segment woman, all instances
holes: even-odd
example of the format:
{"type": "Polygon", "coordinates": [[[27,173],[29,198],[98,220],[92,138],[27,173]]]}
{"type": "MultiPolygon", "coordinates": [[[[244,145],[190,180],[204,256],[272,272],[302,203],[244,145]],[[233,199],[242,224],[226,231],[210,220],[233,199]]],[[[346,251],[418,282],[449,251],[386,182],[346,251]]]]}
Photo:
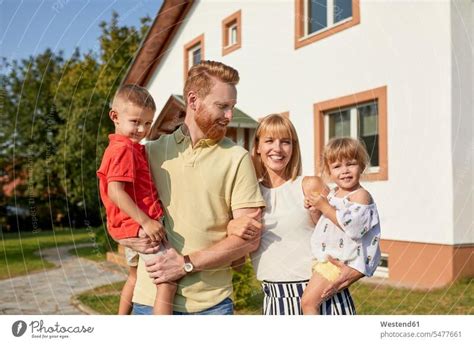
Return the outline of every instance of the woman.
{"type": "MultiPolygon", "coordinates": [[[[273,114],[262,119],[257,129],[251,154],[266,206],[263,216],[264,228],[261,234],[261,242],[258,250],[252,253],[252,263],[258,279],[262,284],[264,294],[263,315],[301,315],[301,297],[311,275],[311,267],[312,257],[310,247],[310,240],[312,232],[320,214],[311,213],[304,207],[304,197],[314,191],[323,191],[327,189],[319,177],[301,177],[301,157],[297,134],[291,122],[283,115],[273,114]]],[[[364,275],[335,260],[330,261],[339,266],[342,271],[340,278],[328,287],[323,296],[328,299],[321,305],[321,315],[355,314],[354,306],[347,287],[364,275]]],[[[242,233],[243,221],[238,219],[229,223],[229,233],[235,234],[242,233]]],[[[245,234],[238,234],[245,238],[245,234]]]]}

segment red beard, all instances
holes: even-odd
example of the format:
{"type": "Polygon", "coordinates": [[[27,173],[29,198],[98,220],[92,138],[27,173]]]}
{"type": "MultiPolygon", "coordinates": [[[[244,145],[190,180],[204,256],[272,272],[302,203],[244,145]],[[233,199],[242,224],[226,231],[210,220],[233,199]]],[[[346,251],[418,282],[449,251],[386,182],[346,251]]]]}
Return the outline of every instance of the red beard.
{"type": "MultiPolygon", "coordinates": [[[[198,126],[202,132],[206,135],[206,138],[211,139],[216,141],[220,141],[226,134],[227,126],[223,126],[217,123],[217,121],[212,121],[212,114],[208,111],[204,105],[201,105],[201,108],[196,112],[195,117],[195,121],[198,126]]],[[[219,120],[220,123],[224,120],[219,120]]]]}

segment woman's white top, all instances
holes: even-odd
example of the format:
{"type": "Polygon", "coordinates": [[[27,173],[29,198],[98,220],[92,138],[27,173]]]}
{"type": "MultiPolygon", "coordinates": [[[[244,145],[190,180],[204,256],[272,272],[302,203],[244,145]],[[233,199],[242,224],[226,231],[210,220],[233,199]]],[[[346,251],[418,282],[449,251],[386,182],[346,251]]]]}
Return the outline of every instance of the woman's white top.
{"type": "Polygon", "coordinates": [[[277,188],[267,188],[260,184],[260,189],[267,205],[263,216],[264,226],[259,249],[251,254],[253,266],[259,281],[284,282],[307,280],[311,277],[311,267],[312,259],[310,241],[314,227],[308,210],[304,209],[304,195],[302,187],[303,176],[299,176],[293,181],[288,181],[277,188]]]}
{"type": "Polygon", "coordinates": [[[313,257],[319,261],[326,261],[328,255],[336,258],[367,276],[372,276],[380,261],[381,256],[379,243],[380,239],[380,225],[378,212],[375,203],[365,205],[349,201],[348,197],[357,190],[349,194],[342,198],[335,197],[335,190],[332,190],[328,196],[328,200],[331,205],[336,208],[336,217],[341,228],[337,227],[334,223],[323,215],[320,218],[311,238],[311,246],[313,257]]]}

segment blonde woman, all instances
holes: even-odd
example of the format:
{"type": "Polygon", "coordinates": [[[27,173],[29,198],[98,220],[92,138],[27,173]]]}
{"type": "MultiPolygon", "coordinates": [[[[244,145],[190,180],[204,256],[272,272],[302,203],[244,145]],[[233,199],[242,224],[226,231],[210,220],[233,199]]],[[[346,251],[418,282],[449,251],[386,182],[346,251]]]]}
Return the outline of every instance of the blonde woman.
{"type": "MultiPolygon", "coordinates": [[[[311,276],[312,257],[310,243],[312,232],[321,214],[315,211],[311,212],[304,207],[305,195],[309,195],[312,191],[327,193],[326,187],[319,177],[301,177],[301,157],[298,139],[295,129],[289,119],[279,114],[272,114],[262,120],[257,129],[251,154],[262,194],[267,204],[263,215],[264,225],[259,248],[251,254],[253,266],[258,279],[262,284],[264,294],[263,315],[302,315],[301,298],[311,276]]],[[[333,262],[342,270],[339,278],[326,288],[323,296],[326,300],[321,304],[320,311],[322,315],[355,314],[353,302],[347,287],[364,275],[359,272],[337,261],[333,262]]],[[[244,238],[252,237],[253,231],[244,218],[230,221],[227,232],[244,238]]]]}

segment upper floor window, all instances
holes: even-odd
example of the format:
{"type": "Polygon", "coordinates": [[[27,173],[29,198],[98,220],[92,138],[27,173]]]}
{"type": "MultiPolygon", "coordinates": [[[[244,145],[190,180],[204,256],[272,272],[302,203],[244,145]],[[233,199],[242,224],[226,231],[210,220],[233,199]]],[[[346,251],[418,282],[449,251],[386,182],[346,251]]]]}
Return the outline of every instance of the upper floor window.
{"type": "Polygon", "coordinates": [[[369,172],[377,172],[379,169],[379,143],[378,120],[378,101],[376,100],[361,104],[357,104],[344,108],[332,110],[324,112],[325,144],[332,138],[343,137],[352,137],[360,140],[364,142],[370,157],[370,163],[369,172]]]}
{"type": "Polygon", "coordinates": [[[295,28],[296,34],[295,48],[299,48],[306,45],[326,37],[360,23],[359,0],[296,0],[295,28]]]}
{"type": "Polygon", "coordinates": [[[364,142],[370,157],[370,165],[364,178],[366,180],[388,180],[387,131],[387,119],[386,86],[375,89],[314,104],[315,131],[316,173],[320,172],[322,163],[321,159],[324,146],[330,139],[340,137],[352,137],[364,142]]]}
{"type": "Polygon", "coordinates": [[[242,27],[241,20],[241,12],[240,10],[225,18],[222,22],[222,54],[223,56],[232,52],[240,48],[241,46],[242,27]]]}
{"type": "Polygon", "coordinates": [[[193,66],[201,62],[204,58],[204,35],[202,34],[188,43],[184,47],[184,77],[186,80],[188,70],[193,66]]]}

